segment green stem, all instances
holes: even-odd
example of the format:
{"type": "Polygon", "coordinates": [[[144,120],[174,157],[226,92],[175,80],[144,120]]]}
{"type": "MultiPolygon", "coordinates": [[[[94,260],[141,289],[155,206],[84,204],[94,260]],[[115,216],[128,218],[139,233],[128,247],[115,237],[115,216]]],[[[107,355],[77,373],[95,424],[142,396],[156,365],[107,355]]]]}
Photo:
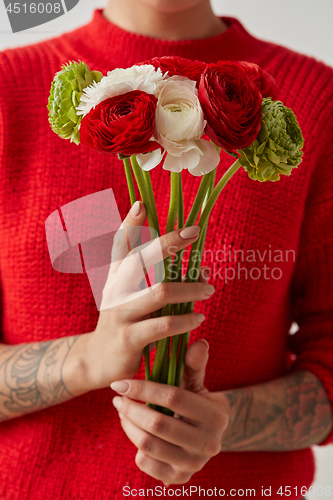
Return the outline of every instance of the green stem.
{"type": "MultiPolygon", "coordinates": [[[[179,194],[179,188],[180,184],[179,179],[179,173],[171,172],[171,183],[170,202],[167,222],[166,233],[168,233],[174,230],[178,210],[179,194]]],[[[152,371],[152,381],[158,381],[161,377],[161,372],[163,365],[166,366],[165,357],[165,352],[170,342],[169,337],[156,342],[156,351],[154,363],[152,371]]],[[[165,275],[164,282],[168,282],[171,281],[172,254],[166,258],[164,263],[165,267],[165,275]]],[[[172,311],[172,307],[169,303],[165,308],[162,309],[161,316],[171,315],[172,311]]]]}
{"type": "Polygon", "coordinates": [[[178,206],[177,223],[177,228],[179,229],[183,227],[184,223],[184,203],[183,196],[182,179],[181,172],[178,177],[179,181],[179,202],[178,206]]]}
{"type": "MultiPolygon", "coordinates": [[[[172,337],[171,344],[171,350],[169,364],[168,377],[167,381],[168,385],[175,385],[177,362],[180,342],[182,335],[177,335],[172,337]]],[[[184,228],[184,203],[183,198],[182,179],[180,174],[179,176],[179,198],[177,220],[177,229],[184,228]]],[[[176,261],[173,266],[173,272],[176,268],[176,274],[173,273],[174,280],[180,282],[181,282],[182,276],[181,272],[182,268],[182,264],[183,250],[177,252],[175,257],[176,261]]],[[[180,304],[176,304],[174,307],[174,315],[180,315],[180,304]]]]}
{"type": "Polygon", "coordinates": [[[238,171],[241,166],[239,160],[236,160],[223,176],[217,184],[208,200],[206,205],[200,217],[198,225],[202,228],[207,220],[214,205],[222,191],[225,186],[234,174],[238,171]]]}
{"type": "MultiPolygon", "coordinates": [[[[179,200],[179,192],[180,184],[179,179],[180,175],[179,173],[171,172],[171,185],[170,202],[167,223],[166,229],[166,233],[173,231],[175,227],[175,224],[178,212],[179,200]]],[[[165,259],[165,281],[170,281],[172,262],[172,254],[165,259]]]]}
{"type": "Polygon", "coordinates": [[[194,202],[192,206],[191,210],[186,222],[185,227],[192,226],[195,222],[198,216],[202,206],[202,201],[205,195],[210,184],[213,173],[217,170],[215,168],[214,170],[203,176],[194,202]]]}
{"type": "Polygon", "coordinates": [[[190,332],[186,332],[188,333],[183,334],[181,340],[181,346],[179,354],[179,358],[176,371],[175,382],[174,386],[180,387],[184,371],[185,357],[188,344],[190,335],[190,332]]]}
{"type": "MultiPolygon", "coordinates": [[[[215,177],[216,173],[216,168],[211,172],[204,175],[201,181],[196,197],[185,224],[185,227],[189,227],[194,225],[196,221],[202,206],[202,201],[208,190],[212,177],[216,178],[215,177]]],[[[181,267],[184,251],[183,249],[177,253],[173,263],[172,271],[172,275],[175,276],[180,277],[179,281],[181,281],[181,267]]],[[[178,228],[184,227],[184,210],[182,204],[182,213],[180,214],[182,225],[178,224],[178,228]]]]}
{"type": "Polygon", "coordinates": [[[153,190],[149,171],[146,171],[142,170],[143,176],[146,186],[148,194],[149,200],[150,198],[151,204],[152,213],[154,220],[154,227],[157,231],[159,236],[160,236],[160,230],[158,220],[156,207],[154,194],[153,190]]]}
{"type": "MultiPolygon", "coordinates": [[[[180,174],[179,179],[179,199],[177,219],[177,229],[180,229],[184,227],[184,201],[183,196],[182,179],[180,174]]],[[[184,250],[182,250],[176,253],[176,271],[175,275],[173,272],[174,279],[179,282],[183,281],[182,280],[182,261],[184,250]]]]}
{"type": "MultiPolygon", "coordinates": [[[[190,332],[176,337],[172,343],[168,382],[171,385],[175,385],[179,386],[183,375],[185,356],[189,339],[190,332]],[[180,340],[181,342],[178,363],[177,362],[180,340]]],[[[201,208],[203,210],[213,190],[216,174],[216,168],[213,171],[205,175],[200,186],[193,206],[187,221],[186,226],[192,225],[195,221],[201,208]]],[[[205,228],[202,229],[202,233],[197,244],[194,243],[202,256],[208,223],[205,228]]],[[[193,303],[178,305],[177,312],[181,314],[193,312],[194,302],[193,303]]],[[[200,261],[198,258],[196,269],[196,273],[199,277],[200,265],[200,261]]]]}
{"type": "MultiPolygon", "coordinates": [[[[130,163],[128,158],[123,159],[123,160],[128,188],[130,199],[131,205],[132,205],[136,202],[136,198],[134,185],[132,173],[130,163]]],[[[150,360],[149,345],[147,345],[144,349],[145,371],[145,378],[146,380],[150,380],[150,360]]]]}
{"type": "MultiPolygon", "coordinates": [[[[150,228],[152,228],[156,231],[159,236],[160,233],[157,219],[155,215],[154,208],[154,204],[152,200],[149,195],[149,191],[148,191],[142,169],[137,162],[136,155],[132,155],[130,160],[140,193],[141,197],[146,209],[148,222],[150,228]]],[[[152,237],[155,238],[155,234],[152,233],[152,237]]]]}
{"type": "Polygon", "coordinates": [[[150,358],[149,345],[148,345],[144,347],[144,352],[145,370],[145,380],[150,380],[150,358]]]}
{"type": "Polygon", "coordinates": [[[177,335],[173,337],[172,338],[171,351],[170,358],[168,375],[168,379],[167,381],[168,385],[175,385],[176,377],[177,363],[178,359],[179,347],[182,336],[183,335],[177,335]]]}
{"type": "MultiPolygon", "coordinates": [[[[146,208],[147,216],[152,238],[156,237],[155,230],[159,236],[160,233],[157,216],[155,202],[149,174],[145,177],[141,168],[137,162],[136,156],[134,154],[131,158],[131,164],[135,176],[142,200],[146,208]]],[[[144,347],[145,367],[145,376],[146,380],[150,380],[151,376],[150,373],[149,346],[144,347]]],[[[125,164],[125,169],[127,180],[129,176],[128,167],[129,165],[125,164]]],[[[129,190],[131,194],[132,187],[129,183],[129,190]]],[[[155,269],[158,274],[158,265],[155,269]]],[[[132,183],[134,190],[133,178],[132,183]]]]}
{"type": "Polygon", "coordinates": [[[171,172],[170,178],[171,184],[170,202],[166,230],[166,234],[174,230],[176,220],[178,211],[179,193],[180,183],[179,179],[180,177],[180,173],[171,172]]]}
{"type": "Polygon", "coordinates": [[[136,198],[135,191],[132,173],[130,163],[128,158],[127,158],[123,160],[125,171],[128,188],[130,199],[131,205],[135,204],[136,198]]]}
{"type": "MultiPolygon", "coordinates": [[[[170,360],[168,378],[168,384],[173,385],[177,385],[182,376],[182,370],[180,373],[180,367],[182,363],[178,364],[179,368],[177,367],[177,363],[180,341],[181,343],[181,347],[179,355],[183,358],[185,358],[186,349],[189,337],[189,333],[177,336],[172,339],[171,353],[170,360]]],[[[193,226],[198,216],[203,203],[203,198],[207,200],[207,192],[214,183],[216,172],[216,168],[211,172],[204,175],[201,182],[194,202],[186,222],[185,227],[193,226]]],[[[181,281],[181,272],[183,252],[179,252],[174,263],[173,275],[179,276],[181,281]]],[[[184,314],[186,311],[187,304],[183,304],[182,309],[179,304],[175,309],[175,314],[184,314]]],[[[180,215],[182,219],[180,222],[184,222],[182,213],[180,215]]]]}
{"type": "MultiPolygon", "coordinates": [[[[148,223],[152,239],[155,239],[156,235],[160,236],[160,232],[154,198],[153,190],[151,184],[149,171],[146,176],[143,175],[143,171],[139,165],[136,159],[136,155],[132,155],[131,160],[132,168],[135,176],[142,200],[146,208],[148,223]]],[[[162,280],[161,264],[157,263],[155,266],[155,282],[158,283],[162,280]]]]}
{"type": "MultiPolygon", "coordinates": [[[[182,335],[181,344],[176,372],[175,385],[179,387],[183,376],[184,367],[185,363],[185,357],[190,335],[190,331],[182,335]]],[[[199,276],[201,260],[201,255],[202,257],[205,242],[206,232],[207,234],[208,220],[204,229],[201,230],[204,232],[203,238],[202,238],[199,246],[200,258],[198,260],[194,269],[196,270],[196,276],[199,276]]],[[[181,309],[181,314],[187,314],[193,312],[194,308],[194,302],[190,302],[185,305],[184,310],[181,309]]]]}
{"type": "MultiPolygon", "coordinates": [[[[151,376],[151,380],[155,382],[159,382],[165,354],[165,351],[169,342],[169,337],[156,341],[156,350],[154,362],[151,376]]],[[[165,308],[163,308],[161,316],[171,315],[172,311],[172,307],[169,303],[165,308]]]]}
{"type": "MultiPolygon", "coordinates": [[[[190,331],[182,335],[182,339],[176,373],[175,385],[179,387],[183,376],[185,361],[185,357],[190,335],[190,331]]],[[[208,217],[205,224],[202,228],[198,246],[199,253],[200,257],[195,264],[196,276],[199,277],[201,262],[202,257],[207,233],[209,218],[208,217]]],[[[202,213],[203,213],[211,196],[212,192],[214,192],[214,186],[216,174],[216,168],[212,176],[211,181],[203,202],[202,207],[202,213]]],[[[193,312],[194,308],[194,302],[189,302],[191,303],[186,304],[186,313],[193,312]]]]}
{"type": "MultiPolygon", "coordinates": [[[[211,211],[214,205],[226,184],[237,171],[241,166],[241,165],[237,159],[235,163],[230,167],[217,184],[211,194],[203,210],[199,219],[198,226],[203,230],[208,219],[211,211]]],[[[193,274],[193,270],[196,266],[196,257],[198,253],[202,239],[202,234],[200,234],[199,238],[192,246],[186,277],[186,281],[193,281],[193,278],[191,278],[191,274],[193,274]]]]}
{"type": "Polygon", "coordinates": [[[164,357],[161,372],[160,379],[160,383],[166,384],[167,382],[168,373],[169,365],[169,354],[170,342],[170,338],[171,337],[167,338],[166,347],[164,353],[164,357]]]}

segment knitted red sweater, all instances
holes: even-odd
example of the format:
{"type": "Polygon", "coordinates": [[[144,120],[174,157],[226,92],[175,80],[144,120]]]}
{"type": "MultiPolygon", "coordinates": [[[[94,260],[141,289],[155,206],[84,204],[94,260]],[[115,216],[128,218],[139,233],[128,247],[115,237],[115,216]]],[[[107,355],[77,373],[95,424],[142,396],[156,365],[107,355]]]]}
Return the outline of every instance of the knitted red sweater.
{"type": "MultiPolygon", "coordinates": [[[[197,306],[208,318],[193,334],[192,339],[205,338],[210,342],[210,358],[207,373],[207,387],[213,392],[265,382],[285,375],[291,369],[289,360],[293,359],[292,369],[312,371],[322,382],[333,404],[333,241],[331,227],[333,208],[333,151],[332,136],[333,70],[320,63],[284,48],[255,39],[234,19],[224,19],[230,28],[222,34],[205,40],[161,41],[129,33],[107,22],[97,11],[91,23],[73,32],[33,46],[3,52],[0,56],[0,261],[2,297],[1,341],[10,344],[39,341],[92,331],[96,324],[98,314],[87,278],[84,274],[61,274],[52,269],[46,243],[44,220],[56,209],[75,199],[112,187],[123,217],[130,207],[122,165],[116,157],[74,145],[57,137],[49,127],[46,107],[51,81],[64,62],[79,59],[105,74],[110,69],[129,66],[154,56],[177,55],[209,62],[226,59],[253,61],[274,75],[280,88],[280,99],[295,111],[305,137],[305,160],[290,176],[275,183],[253,182],[242,169],[232,178],[212,212],[207,243],[206,262],[212,269],[212,283],[218,288],[213,299],[197,306]],[[287,333],[294,319],[301,327],[293,337],[287,333]]],[[[134,463],[135,449],[121,429],[118,416],[112,405],[113,391],[106,389],[89,393],[57,406],[0,424],[0,499],[5,500],[55,500],[59,499],[102,500],[123,498],[123,487],[152,488],[160,484],[139,471],[134,463]]],[[[300,487],[310,485],[315,470],[311,449],[290,452],[244,452],[220,453],[192,478],[188,485],[222,489],[256,488],[256,496],[261,496],[261,487],[272,487],[272,498],[282,498],[276,493],[279,487],[291,486],[291,498],[301,497],[300,487]]],[[[162,225],[164,229],[169,198],[168,191],[169,173],[157,168],[151,173],[162,225]]],[[[190,207],[200,180],[184,172],[184,198],[190,207]]],[[[290,414],[285,418],[285,433],[298,433],[298,416],[290,414]]],[[[218,169],[218,178],[232,162],[225,154],[218,169]]]]}

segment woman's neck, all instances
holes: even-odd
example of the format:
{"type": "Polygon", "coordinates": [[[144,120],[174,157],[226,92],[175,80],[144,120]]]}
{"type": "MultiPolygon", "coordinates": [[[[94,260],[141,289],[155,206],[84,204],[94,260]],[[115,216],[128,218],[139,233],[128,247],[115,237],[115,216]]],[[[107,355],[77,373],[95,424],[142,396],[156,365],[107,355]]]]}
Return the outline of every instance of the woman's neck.
{"type": "Polygon", "coordinates": [[[197,4],[190,8],[174,12],[164,12],[150,6],[138,0],[126,0],[116,1],[110,0],[103,13],[104,17],[114,24],[127,31],[154,38],[168,40],[195,39],[206,38],[220,34],[228,28],[214,13],[208,0],[197,4]]]}

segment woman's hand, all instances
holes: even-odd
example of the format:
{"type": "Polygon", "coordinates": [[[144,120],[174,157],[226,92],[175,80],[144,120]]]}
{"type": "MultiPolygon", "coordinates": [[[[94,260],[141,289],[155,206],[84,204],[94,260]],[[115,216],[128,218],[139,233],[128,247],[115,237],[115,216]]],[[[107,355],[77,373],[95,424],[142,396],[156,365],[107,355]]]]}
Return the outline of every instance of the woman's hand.
{"type": "Polygon", "coordinates": [[[189,347],[187,354],[182,389],[152,382],[133,380],[126,380],[112,384],[111,388],[123,396],[114,398],[113,403],[119,413],[122,427],[128,437],[138,449],[136,456],[136,463],[140,470],[151,476],[168,484],[183,484],[189,481],[193,474],[202,469],[207,462],[221,451],[222,436],[228,425],[229,418],[228,414],[229,408],[227,400],[220,399],[217,403],[204,386],[205,367],[208,359],[208,344],[204,341],[199,341],[189,347]],[[176,414],[176,418],[164,415],[134,400],[147,402],[171,409],[176,414]]]}
{"type": "Polygon", "coordinates": [[[173,304],[177,303],[206,300],[214,293],[214,287],[205,283],[184,283],[174,282],[157,284],[142,290],[140,285],[142,281],[143,271],[142,261],[147,269],[161,260],[193,243],[198,238],[199,228],[195,227],[177,230],[162,236],[151,243],[128,253],[127,240],[136,240],[146,219],[146,212],[142,202],[136,202],[124,221],[121,228],[122,232],[116,235],[109,275],[103,293],[102,308],[95,331],[88,335],[84,356],[88,383],[91,390],[109,386],[112,381],[134,377],[140,366],[144,347],[160,339],[193,330],[199,326],[204,319],[203,314],[193,313],[176,316],[155,317],[155,312],[169,303],[173,304]],[[124,228],[129,234],[124,238],[124,228]]]}

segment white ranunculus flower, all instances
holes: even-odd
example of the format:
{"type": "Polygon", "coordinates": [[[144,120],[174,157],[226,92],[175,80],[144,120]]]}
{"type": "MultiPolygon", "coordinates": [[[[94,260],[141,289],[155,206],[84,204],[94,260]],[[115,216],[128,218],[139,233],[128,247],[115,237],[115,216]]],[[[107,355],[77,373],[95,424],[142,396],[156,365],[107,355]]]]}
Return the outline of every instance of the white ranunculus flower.
{"type": "Polygon", "coordinates": [[[112,71],[108,72],[107,76],[103,77],[99,83],[95,82],[84,90],[77,110],[77,115],[81,115],[85,116],[94,107],[104,100],[117,95],[121,95],[134,90],[140,90],[150,94],[156,94],[157,90],[157,85],[164,80],[167,76],[162,74],[159,68],[157,70],[151,65],[135,65],[127,69],[118,68],[112,71]]]}
{"type": "MultiPolygon", "coordinates": [[[[219,163],[219,155],[212,143],[201,138],[204,133],[206,123],[199,100],[195,82],[183,77],[174,76],[158,84],[156,90],[158,97],[154,138],[165,150],[167,154],[164,164],[164,168],[171,171],[179,172],[186,168],[194,175],[199,176],[207,173],[214,169],[219,163]]],[[[150,153],[138,155],[139,165],[145,170],[150,170],[159,164],[162,158],[161,150],[150,153]]]]}

